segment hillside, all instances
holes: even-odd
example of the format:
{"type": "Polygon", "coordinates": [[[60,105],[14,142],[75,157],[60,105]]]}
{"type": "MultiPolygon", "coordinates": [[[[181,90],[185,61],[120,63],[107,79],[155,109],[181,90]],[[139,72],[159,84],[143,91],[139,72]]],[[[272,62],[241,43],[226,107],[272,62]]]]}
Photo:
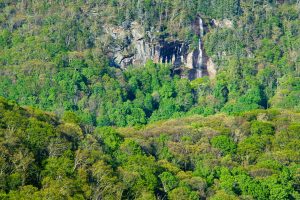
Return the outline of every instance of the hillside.
{"type": "Polygon", "coordinates": [[[184,200],[190,199],[233,200],[300,200],[300,0],[75,0],[0,0],[0,200],[26,200],[105,199],[184,200]]]}
{"type": "Polygon", "coordinates": [[[209,117],[195,116],[158,122],[139,128],[120,128],[104,127],[93,130],[84,128],[76,116],[70,113],[59,119],[52,114],[29,108],[24,108],[1,98],[0,103],[0,180],[0,199],[7,199],[148,199],[215,199],[270,199],[275,200],[300,198],[300,157],[299,153],[300,143],[300,114],[282,110],[258,110],[245,113],[239,117],[231,117],[223,114],[209,117]]]}
{"type": "Polygon", "coordinates": [[[232,114],[254,109],[271,107],[299,110],[299,73],[300,37],[299,2],[294,0],[286,1],[243,1],[227,0],[207,1],[155,0],[133,2],[128,0],[122,1],[59,1],[26,1],[0,1],[0,95],[11,100],[15,100],[22,105],[30,105],[48,111],[53,111],[62,117],[64,111],[72,111],[88,124],[96,126],[110,125],[123,126],[144,124],[163,119],[192,114],[210,115],[221,112],[232,114]],[[125,66],[119,66],[121,60],[130,62],[125,66]]]}

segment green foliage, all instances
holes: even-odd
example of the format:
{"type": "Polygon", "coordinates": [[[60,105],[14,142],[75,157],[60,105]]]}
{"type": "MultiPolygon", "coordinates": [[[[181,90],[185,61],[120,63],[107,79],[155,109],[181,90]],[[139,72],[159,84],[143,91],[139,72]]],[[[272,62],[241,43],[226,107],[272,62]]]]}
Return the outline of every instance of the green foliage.
{"type": "Polygon", "coordinates": [[[42,175],[46,177],[49,177],[53,179],[58,179],[63,177],[67,177],[71,175],[72,173],[72,169],[73,161],[68,158],[64,157],[60,157],[58,158],[50,158],[46,160],[45,161],[45,168],[42,172],[42,175]]]}
{"type": "Polygon", "coordinates": [[[72,112],[67,118],[59,119],[52,114],[31,108],[23,108],[0,97],[0,168],[1,172],[0,197],[4,199],[100,199],[154,199],[166,197],[170,199],[197,199],[201,198],[218,199],[237,199],[246,197],[253,199],[297,199],[299,195],[299,155],[297,151],[299,147],[299,114],[288,111],[260,110],[253,111],[240,116],[215,115],[208,117],[196,116],[157,122],[143,127],[133,128],[99,127],[84,134],[86,127],[72,123],[75,116],[72,112]]]}
{"type": "Polygon", "coordinates": [[[190,188],[184,187],[179,187],[171,191],[170,196],[169,196],[171,200],[177,200],[175,199],[182,200],[186,199],[189,200],[195,200],[199,199],[199,198],[196,192],[192,192],[188,189],[190,188]]]}
{"type": "Polygon", "coordinates": [[[221,190],[222,191],[217,191],[217,193],[210,199],[215,200],[237,200],[238,198],[236,196],[228,194],[225,192],[221,190]]]}
{"type": "Polygon", "coordinates": [[[159,175],[159,179],[160,178],[164,188],[164,191],[168,193],[169,192],[175,188],[177,187],[178,183],[178,181],[176,177],[174,176],[169,172],[163,172],[163,173],[159,175]]]}
{"type": "Polygon", "coordinates": [[[213,147],[216,148],[220,149],[222,153],[226,155],[227,154],[231,154],[235,153],[236,149],[236,145],[233,140],[229,137],[225,135],[219,135],[221,136],[217,136],[213,138],[212,138],[211,142],[213,147]]]}
{"type": "Polygon", "coordinates": [[[252,134],[267,135],[273,135],[275,131],[273,125],[267,122],[253,121],[251,124],[251,126],[250,130],[252,134]]]}
{"type": "Polygon", "coordinates": [[[75,113],[68,111],[66,112],[65,112],[62,118],[63,121],[69,123],[73,123],[77,124],[80,123],[80,119],[79,118],[75,113]]]}
{"type": "MultiPolygon", "coordinates": [[[[299,10],[296,1],[276,3],[272,1],[259,1],[253,2],[233,0],[170,1],[152,0],[135,3],[128,0],[118,1],[88,2],[79,1],[75,3],[71,1],[57,2],[10,2],[1,4],[0,24],[2,28],[0,34],[0,95],[24,105],[37,107],[49,111],[55,111],[59,116],[66,115],[63,119],[73,123],[80,123],[97,126],[137,126],[160,120],[194,114],[211,115],[221,111],[230,114],[235,115],[255,109],[272,107],[299,109],[299,57],[297,53],[300,46],[299,37],[299,10]],[[108,57],[110,46],[119,46],[118,42],[129,43],[133,41],[114,41],[106,35],[104,29],[113,26],[129,29],[132,22],[139,22],[151,37],[168,41],[185,41],[188,45],[199,41],[194,33],[196,16],[201,16],[206,26],[203,40],[205,53],[213,60],[218,71],[216,78],[212,80],[206,77],[191,82],[186,79],[180,79],[168,64],[155,64],[149,60],[144,67],[129,67],[123,71],[111,66],[108,57]],[[94,16],[96,12],[102,14],[94,16]]],[[[151,39],[146,36],[145,40],[151,39]]]]}
{"type": "Polygon", "coordinates": [[[248,163],[254,163],[257,158],[264,150],[269,141],[269,137],[264,135],[261,136],[257,135],[253,135],[249,137],[240,142],[238,146],[238,151],[244,161],[248,163]]]}
{"type": "MultiPolygon", "coordinates": [[[[262,199],[300,199],[300,182],[299,161],[300,138],[299,134],[300,84],[300,38],[299,1],[193,0],[148,0],[142,1],[120,0],[86,1],[0,1],[0,95],[8,99],[0,98],[0,199],[170,199],[262,199]],[[133,43],[128,35],[123,42],[113,37],[118,28],[130,29],[132,22],[140,23],[145,32],[145,46],[150,41],[183,41],[192,48],[197,48],[199,37],[195,34],[198,30],[196,21],[200,15],[205,25],[203,41],[205,59],[213,61],[217,69],[217,77],[204,77],[192,81],[178,76],[177,71],[185,70],[185,66],[175,69],[168,64],[156,63],[150,60],[143,67],[133,66],[123,69],[112,66],[109,59],[111,48],[121,49],[123,43],[133,43]],[[106,29],[113,34],[107,38],[106,29]],[[44,112],[29,106],[36,107],[48,111],[44,112]],[[17,101],[23,108],[12,101],[17,101]]],[[[133,57],[131,48],[128,52],[128,57],[133,57]]]]}
{"type": "Polygon", "coordinates": [[[281,79],[280,84],[277,91],[276,92],[275,96],[271,99],[271,103],[276,107],[283,108],[289,108],[299,110],[299,92],[300,90],[299,79],[300,81],[299,77],[295,77],[291,76],[293,77],[285,77],[281,79]]]}
{"type": "Polygon", "coordinates": [[[102,141],[104,145],[107,149],[110,152],[114,151],[120,146],[122,139],[122,138],[116,131],[116,130],[110,127],[103,127],[101,128],[97,128],[95,131],[96,136],[102,141]]]}

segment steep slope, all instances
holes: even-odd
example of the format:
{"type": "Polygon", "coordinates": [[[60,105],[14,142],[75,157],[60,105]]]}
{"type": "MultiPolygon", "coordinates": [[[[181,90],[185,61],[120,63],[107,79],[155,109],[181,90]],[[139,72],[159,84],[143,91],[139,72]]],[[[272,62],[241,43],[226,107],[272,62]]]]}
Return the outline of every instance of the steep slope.
{"type": "Polygon", "coordinates": [[[135,4],[131,1],[103,1],[99,3],[92,1],[53,1],[49,2],[35,1],[8,1],[0,3],[1,14],[0,53],[0,95],[18,102],[23,105],[31,105],[56,112],[60,114],[65,110],[73,110],[88,123],[95,125],[129,125],[142,124],[153,119],[160,119],[181,115],[190,109],[192,113],[211,114],[221,111],[235,114],[241,111],[287,104],[289,108],[299,108],[297,101],[285,102],[286,96],[299,96],[298,87],[292,87],[292,94],[284,95],[282,89],[299,75],[299,52],[300,48],[299,35],[299,3],[295,1],[282,2],[272,1],[219,1],[139,1],[135,4]],[[218,69],[217,77],[210,81],[205,78],[186,84],[186,92],[191,93],[190,97],[181,97],[179,105],[172,104],[173,98],[177,98],[178,91],[183,89],[174,84],[168,85],[158,78],[159,66],[145,72],[140,80],[136,81],[143,70],[128,70],[129,74],[138,73],[129,77],[124,75],[120,69],[111,68],[116,60],[118,66],[121,61],[143,65],[149,57],[155,63],[172,63],[169,72],[163,72],[169,81],[178,74],[182,77],[196,78],[208,73],[214,78],[218,69]],[[115,119],[119,114],[111,108],[115,103],[125,116],[136,115],[133,123],[129,123],[124,119],[115,119]],[[147,108],[134,102],[144,102],[144,98],[149,102],[147,108]],[[165,113],[158,116],[150,117],[156,113],[165,113]],[[110,115],[105,120],[104,112],[110,115]],[[152,86],[143,86],[151,82],[152,86]],[[191,71],[184,71],[184,66],[191,71]],[[163,83],[165,88],[160,91],[163,83]],[[113,82],[111,86],[108,82],[113,82]]]}
{"type": "Polygon", "coordinates": [[[177,199],[211,199],[215,200],[232,199],[257,199],[266,200],[300,199],[300,113],[300,0],[100,0],[52,1],[14,0],[0,1],[0,95],[8,99],[0,98],[0,199],[10,200],[29,199],[177,199]]]}
{"type": "Polygon", "coordinates": [[[285,1],[203,0],[192,1],[175,0],[119,1],[23,1],[0,1],[0,95],[11,100],[15,100],[22,105],[30,105],[62,115],[64,111],[73,111],[84,121],[92,125],[114,125],[121,126],[143,124],[153,121],[194,113],[208,115],[220,112],[234,114],[253,109],[275,107],[294,109],[299,109],[299,89],[298,82],[299,74],[300,36],[299,2],[295,0],[285,1]],[[123,66],[122,62],[126,63],[127,70],[112,66],[123,66]],[[209,73],[211,80],[206,77],[198,78],[209,73]],[[183,78],[196,79],[191,82],[183,78]]]}

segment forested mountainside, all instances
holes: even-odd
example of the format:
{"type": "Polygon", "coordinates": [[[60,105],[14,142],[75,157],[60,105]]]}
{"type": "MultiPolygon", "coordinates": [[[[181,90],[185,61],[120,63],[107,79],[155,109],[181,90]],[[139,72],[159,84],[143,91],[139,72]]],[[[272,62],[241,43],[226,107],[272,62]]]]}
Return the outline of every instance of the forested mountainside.
{"type": "Polygon", "coordinates": [[[31,199],[140,199],[148,200],[155,199],[185,200],[192,199],[232,200],[239,199],[270,199],[274,200],[295,199],[300,199],[300,114],[285,110],[258,110],[247,112],[238,117],[221,114],[208,117],[194,116],[154,123],[141,128],[124,128],[100,127],[93,130],[85,127],[77,116],[69,112],[60,119],[52,114],[27,107],[21,107],[4,99],[0,100],[0,199],[26,200],[31,199]]]}
{"type": "MultiPolygon", "coordinates": [[[[191,114],[211,115],[220,112],[235,114],[251,109],[275,107],[299,110],[300,92],[299,72],[300,38],[299,2],[295,0],[286,1],[242,0],[192,1],[180,0],[172,1],[162,0],[132,1],[128,0],[108,1],[0,1],[0,95],[23,105],[30,105],[49,111],[54,111],[61,116],[65,110],[72,111],[86,123],[99,126],[108,125],[126,126],[144,124],[153,121],[191,114]],[[185,76],[187,62],[173,63],[178,59],[191,54],[190,62],[199,62],[200,51],[209,61],[208,65],[216,70],[216,76],[200,76],[191,82],[185,76]],[[131,55],[132,62],[139,59],[144,61],[150,59],[145,65],[118,66],[116,60],[122,60],[131,55]],[[155,44],[163,57],[156,60],[146,53],[155,44]],[[203,22],[203,28],[200,32],[200,18],[203,22]],[[174,55],[168,55],[173,49],[177,50],[174,55]],[[178,51],[186,46],[188,49],[178,51]]],[[[196,64],[190,67],[208,67],[196,64]]]]}
{"type": "Polygon", "coordinates": [[[0,168],[0,199],[8,200],[49,199],[142,199],[147,200],[156,199],[185,200],[189,199],[240,200],[296,200],[300,198],[300,0],[75,0],[48,0],[0,0],[0,168]]]}

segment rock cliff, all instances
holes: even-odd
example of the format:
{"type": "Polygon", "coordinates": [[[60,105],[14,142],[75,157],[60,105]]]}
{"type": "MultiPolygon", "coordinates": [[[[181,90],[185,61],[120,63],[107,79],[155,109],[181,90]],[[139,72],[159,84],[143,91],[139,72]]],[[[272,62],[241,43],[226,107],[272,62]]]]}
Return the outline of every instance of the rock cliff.
{"type": "Polygon", "coordinates": [[[112,65],[125,69],[128,65],[141,65],[145,64],[147,60],[151,59],[156,63],[170,63],[173,67],[173,71],[182,77],[186,77],[190,79],[193,79],[209,75],[210,77],[214,77],[216,72],[215,66],[213,63],[212,59],[208,58],[203,47],[203,37],[208,30],[206,25],[199,15],[191,25],[194,32],[198,37],[198,43],[197,47],[192,48],[189,42],[177,40],[166,40],[156,37],[156,31],[145,31],[141,25],[136,22],[132,23],[126,27],[119,27],[108,25],[104,25],[104,32],[112,38],[112,42],[108,45],[107,50],[111,60],[112,65]],[[210,69],[207,68],[207,64],[209,64],[210,69]]]}

